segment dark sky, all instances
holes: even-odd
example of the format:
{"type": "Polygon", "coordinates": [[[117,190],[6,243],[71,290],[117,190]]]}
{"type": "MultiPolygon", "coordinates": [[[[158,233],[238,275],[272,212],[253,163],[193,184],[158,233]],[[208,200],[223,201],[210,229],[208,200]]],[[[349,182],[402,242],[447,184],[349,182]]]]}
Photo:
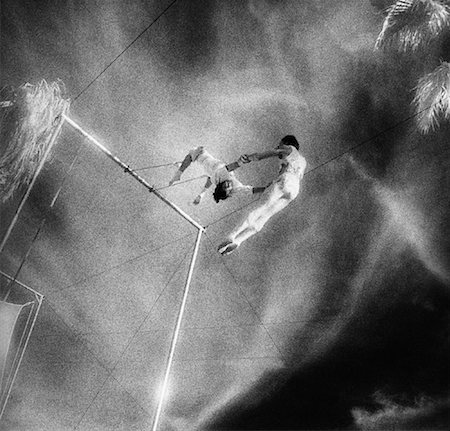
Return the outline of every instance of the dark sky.
{"type": "MultiPolygon", "coordinates": [[[[300,196],[256,237],[225,261],[255,312],[263,330],[252,332],[244,356],[255,357],[268,332],[280,355],[275,363],[249,366],[248,372],[224,385],[208,398],[168,407],[169,429],[274,430],[346,429],[448,429],[450,236],[449,227],[450,169],[448,143],[450,127],[444,120],[439,128],[424,136],[417,131],[412,101],[417,80],[450,56],[446,37],[416,54],[373,51],[374,41],[381,28],[386,1],[179,1],[97,79],[98,74],[163,10],[160,2],[130,1],[7,1],[2,2],[1,85],[18,85],[26,81],[62,79],[72,99],[71,115],[133,166],[180,160],[190,148],[201,143],[226,161],[244,152],[269,149],[285,134],[296,134],[309,165],[300,196]]],[[[161,205],[149,208],[135,185],[118,181],[113,167],[93,151],[85,150],[44,236],[24,269],[25,280],[40,287],[77,336],[67,352],[83,340],[107,342],[106,333],[130,322],[134,330],[146,299],[127,291],[125,310],[101,294],[83,302],[74,288],[84,274],[98,273],[102,266],[119,264],[145,250],[150,229],[152,247],[173,240],[174,232],[183,234],[181,222],[161,205]],[[91,304],[103,301],[111,308],[101,316],[91,304]],[[55,287],[66,283],[66,294],[55,287]]],[[[30,199],[27,211],[36,219],[46,214],[47,197],[57,186],[77,142],[70,133],[30,199]]],[[[205,225],[232,211],[240,205],[206,203],[200,208],[191,206],[198,182],[185,188],[166,191],[168,196],[205,225]]],[[[227,323],[222,301],[208,297],[211,322],[201,303],[192,301],[187,327],[201,323],[208,327],[227,323]]],[[[267,162],[241,173],[245,181],[264,185],[277,168],[267,162]]],[[[199,273],[212,276],[224,270],[215,253],[207,250],[200,263],[199,273]]],[[[207,231],[215,246],[241,215],[234,215],[207,231]]],[[[167,273],[163,262],[179,257],[180,248],[150,262],[167,273]]],[[[17,240],[6,259],[8,266],[17,265],[21,242],[17,240]]],[[[152,172],[154,183],[165,185],[173,171],[152,172]]],[[[214,336],[207,352],[218,356],[226,350],[214,336]]],[[[146,269],[124,274],[140,287],[146,269]]],[[[243,325],[255,322],[237,313],[230,319],[243,325]]],[[[220,290],[225,291],[230,278],[222,273],[220,290]]],[[[35,347],[32,364],[39,363],[39,347],[35,347]]],[[[116,429],[97,419],[98,429],[116,429]]],[[[43,329],[57,325],[50,317],[43,329]]],[[[107,282],[96,281],[100,293],[107,282]]],[[[207,295],[199,284],[194,293],[207,295]]],[[[226,368],[215,373],[225,380],[226,368]]],[[[201,384],[208,386],[210,374],[201,384]]]]}

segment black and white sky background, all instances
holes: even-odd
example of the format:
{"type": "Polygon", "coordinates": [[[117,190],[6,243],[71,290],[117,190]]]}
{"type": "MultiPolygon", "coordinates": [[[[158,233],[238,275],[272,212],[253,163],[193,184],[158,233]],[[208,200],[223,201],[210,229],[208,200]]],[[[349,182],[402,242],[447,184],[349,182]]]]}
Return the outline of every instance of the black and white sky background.
{"type": "MultiPolygon", "coordinates": [[[[201,253],[178,356],[177,381],[165,411],[163,429],[260,430],[360,429],[448,429],[450,244],[449,240],[450,162],[449,147],[450,127],[447,122],[425,136],[417,131],[412,103],[417,80],[450,56],[450,40],[447,36],[415,54],[373,50],[388,1],[339,0],[272,1],[219,1],[179,0],[92,84],[87,86],[171,2],[131,0],[41,1],[3,0],[1,4],[1,86],[62,79],[72,100],[71,116],[134,168],[180,160],[192,146],[203,145],[219,158],[230,162],[243,153],[270,149],[284,134],[295,134],[311,171],[304,178],[299,198],[224,262],[213,250],[241,216],[236,213],[209,228],[201,253]],[[356,145],[355,150],[332,160],[356,145]]],[[[64,132],[0,264],[13,274],[42,216],[49,220],[18,278],[46,294],[46,302],[21,369],[3,424],[10,430],[100,430],[143,429],[156,404],[150,387],[157,385],[163,357],[172,328],[183,280],[165,295],[167,279],[193,241],[193,236],[153,254],[144,254],[190,232],[181,219],[141,189],[69,130],[64,132]],[[46,210],[79,145],[84,145],[74,170],[70,173],[54,213],[46,210]],[[139,342],[129,344],[150,308],[153,313],[139,342]]],[[[241,202],[190,204],[201,184],[195,181],[163,191],[204,226],[247,203],[241,202]]],[[[266,184],[276,173],[276,166],[268,161],[238,172],[247,183],[266,184]]],[[[174,171],[168,168],[145,172],[151,182],[164,187],[174,171]]],[[[12,213],[14,201],[2,209],[2,231],[12,213]]]]}

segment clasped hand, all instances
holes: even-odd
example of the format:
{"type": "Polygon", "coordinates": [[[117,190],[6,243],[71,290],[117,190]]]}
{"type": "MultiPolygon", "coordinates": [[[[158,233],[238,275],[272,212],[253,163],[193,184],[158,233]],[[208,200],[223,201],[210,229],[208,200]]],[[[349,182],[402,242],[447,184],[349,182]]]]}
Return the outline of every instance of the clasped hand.
{"type": "Polygon", "coordinates": [[[244,154],[240,156],[239,161],[241,163],[246,164],[257,160],[257,158],[255,154],[244,154]]]}

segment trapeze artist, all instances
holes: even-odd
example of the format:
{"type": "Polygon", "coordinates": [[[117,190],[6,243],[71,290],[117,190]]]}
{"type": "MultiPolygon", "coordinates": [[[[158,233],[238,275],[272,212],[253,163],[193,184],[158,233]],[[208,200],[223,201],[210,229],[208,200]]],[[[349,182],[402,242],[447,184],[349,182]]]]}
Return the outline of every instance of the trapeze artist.
{"type": "Polygon", "coordinates": [[[272,157],[278,157],[280,161],[280,169],[277,179],[270,184],[262,195],[258,207],[251,211],[245,219],[242,224],[235,228],[228,236],[227,240],[219,245],[218,250],[222,255],[227,255],[231,253],[246,240],[261,230],[270,218],[283,209],[296,198],[299,193],[300,186],[300,182],[304,174],[307,164],[305,159],[299,152],[299,145],[296,139],[293,135],[287,135],[282,139],[274,150],[246,155],[241,156],[240,160],[244,163],[248,163],[272,157]]]}
{"type": "Polygon", "coordinates": [[[169,186],[180,180],[182,174],[188,168],[192,162],[197,162],[203,167],[208,177],[203,189],[192,202],[198,205],[207,191],[214,183],[215,188],[213,193],[213,197],[216,203],[232,196],[257,194],[265,191],[266,187],[254,187],[247,185],[243,185],[236,177],[233,171],[249,161],[243,155],[236,161],[226,165],[224,162],[214,157],[201,146],[191,149],[186,156],[174,176],[169,183],[169,186]]]}

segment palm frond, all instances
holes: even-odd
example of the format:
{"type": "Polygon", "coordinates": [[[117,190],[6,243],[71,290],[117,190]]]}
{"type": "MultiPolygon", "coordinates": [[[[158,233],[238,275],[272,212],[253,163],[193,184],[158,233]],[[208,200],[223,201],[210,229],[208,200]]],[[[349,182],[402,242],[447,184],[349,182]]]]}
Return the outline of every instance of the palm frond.
{"type": "Polygon", "coordinates": [[[446,28],[450,25],[450,8],[447,1],[439,0],[398,0],[388,10],[382,29],[376,41],[375,46],[376,49],[383,49],[389,47],[396,46],[399,51],[416,50],[420,47],[427,44],[438,36],[446,28]]]}
{"type": "Polygon", "coordinates": [[[69,108],[69,101],[63,98],[63,90],[62,83],[56,82],[49,84],[44,80],[36,85],[27,83],[21,86],[14,91],[10,91],[6,98],[3,93],[0,103],[0,201],[4,202],[9,199],[20,186],[29,182],[49,144],[52,136],[57,126],[57,118],[69,108]]]}
{"type": "Polygon", "coordinates": [[[436,129],[439,124],[439,118],[442,117],[446,119],[450,119],[450,63],[442,62],[434,71],[426,75],[420,79],[415,90],[416,94],[413,102],[416,107],[417,118],[419,130],[423,133],[436,129]]]}

